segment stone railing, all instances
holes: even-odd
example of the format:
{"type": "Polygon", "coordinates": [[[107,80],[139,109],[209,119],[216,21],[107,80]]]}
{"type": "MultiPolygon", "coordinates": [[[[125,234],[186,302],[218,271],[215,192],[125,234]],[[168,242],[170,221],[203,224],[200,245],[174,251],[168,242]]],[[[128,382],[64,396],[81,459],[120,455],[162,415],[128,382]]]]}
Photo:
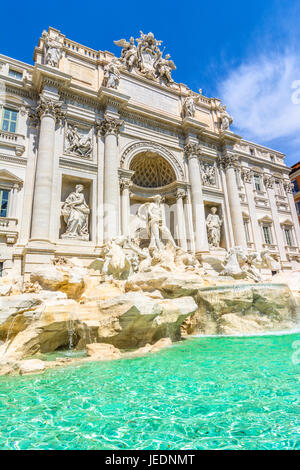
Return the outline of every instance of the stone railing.
{"type": "Polygon", "coordinates": [[[18,237],[17,224],[18,226],[18,219],[14,218],[2,217],[0,217],[0,236],[2,236],[6,237],[6,243],[11,244],[15,243],[18,237]]]}
{"type": "Polygon", "coordinates": [[[25,149],[25,136],[23,135],[10,132],[6,131],[0,130],[0,147],[5,147],[12,148],[14,149],[17,156],[21,156],[24,153],[25,149]]]}

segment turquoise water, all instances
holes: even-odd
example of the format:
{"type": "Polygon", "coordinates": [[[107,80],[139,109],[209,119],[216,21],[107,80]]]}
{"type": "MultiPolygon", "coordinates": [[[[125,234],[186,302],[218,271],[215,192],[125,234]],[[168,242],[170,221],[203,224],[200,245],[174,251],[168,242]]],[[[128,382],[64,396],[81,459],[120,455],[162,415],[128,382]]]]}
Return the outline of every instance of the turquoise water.
{"type": "Polygon", "coordinates": [[[300,339],[300,334],[278,336],[194,338],[175,345],[168,349],[147,357],[109,362],[96,362],[50,370],[41,375],[0,378],[0,449],[9,449],[300,449],[300,399],[299,395],[300,373],[295,341],[300,339]]]}

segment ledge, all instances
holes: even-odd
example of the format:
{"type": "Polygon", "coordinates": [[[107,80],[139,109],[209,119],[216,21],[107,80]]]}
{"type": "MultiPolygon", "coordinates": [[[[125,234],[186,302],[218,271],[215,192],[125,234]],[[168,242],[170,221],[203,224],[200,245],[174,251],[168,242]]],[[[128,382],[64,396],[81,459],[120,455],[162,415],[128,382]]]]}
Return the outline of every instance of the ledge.
{"type": "Polygon", "coordinates": [[[0,133],[0,145],[1,147],[12,148],[15,150],[16,156],[22,156],[25,150],[25,146],[24,144],[25,140],[25,136],[23,135],[10,132],[1,130],[0,133]]]}
{"type": "Polygon", "coordinates": [[[13,244],[17,241],[18,235],[18,231],[15,229],[17,229],[18,219],[13,218],[1,217],[0,218],[0,236],[5,236],[6,238],[6,242],[9,244],[13,244]]]}

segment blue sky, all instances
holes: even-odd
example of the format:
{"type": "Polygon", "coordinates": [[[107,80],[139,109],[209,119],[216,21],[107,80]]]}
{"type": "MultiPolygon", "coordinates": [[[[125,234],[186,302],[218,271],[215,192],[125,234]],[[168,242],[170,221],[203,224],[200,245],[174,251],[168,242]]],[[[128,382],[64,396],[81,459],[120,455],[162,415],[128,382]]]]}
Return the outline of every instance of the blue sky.
{"type": "Polygon", "coordinates": [[[6,2],[1,7],[1,17],[6,19],[0,30],[0,53],[32,64],[33,51],[43,30],[50,25],[60,30],[69,38],[92,48],[111,51],[119,55],[121,50],[113,44],[113,40],[139,36],[140,29],[146,32],[152,31],[171,55],[177,67],[173,75],[176,81],[185,83],[196,91],[201,87],[205,96],[217,96],[223,100],[234,119],[233,130],[245,138],[274,148],[287,154],[286,162],[291,165],[300,160],[300,2],[295,0],[231,0],[197,1],[187,0],[180,3],[175,1],[148,2],[138,1],[102,1],[67,2],[59,1],[43,2],[34,0],[29,2],[19,1],[12,3],[6,2]]]}

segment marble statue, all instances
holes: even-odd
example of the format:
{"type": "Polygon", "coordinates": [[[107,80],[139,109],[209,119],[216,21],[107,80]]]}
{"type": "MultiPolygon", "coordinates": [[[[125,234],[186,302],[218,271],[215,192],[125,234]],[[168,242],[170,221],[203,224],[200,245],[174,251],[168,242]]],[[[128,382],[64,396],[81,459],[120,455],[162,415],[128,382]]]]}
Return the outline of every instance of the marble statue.
{"type": "Polygon", "coordinates": [[[91,154],[92,150],[92,144],[90,136],[85,138],[83,136],[79,135],[77,126],[68,125],[66,133],[67,147],[66,149],[68,153],[78,155],[83,157],[87,157],[91,154]]]}
{"type": "Polygon", "coordinates": [[[226,105],[221,105],[220,108],[220,115],[221,125],[220,123],[221,129],[222,131],[226,131],[229,130],[231,123],[232,125],[233,120],[226,110],[226,105]]]}
{"type": "Polygon", "coordinates": [[[126,241],[126,237],[120,236],[113,239],[107,242],[103,251],[104,261],[102,271],[102,273],[109,277],[122,280],[127,279],[131,271],[131,262],[124,249],[124,245],[126,241]]]}
{"type": "Polygon", "coordinates": [[[135,44],[135,40],[132,36],[129,41],[129,42],[124,39],[119,40],[114,42],[116,45],[123,48],[121,54],[121,59],[120,61],[123,65],[128,71],[131,71],[134,66],[138,66],[138,63],[137,48],[135,44]]]}
{"type": "Polygon", "coordinates": [[[54,37],[50,37],[48,33],[45,30],[42,35],[44,39],[45,57],[45,64],[53,67],[57,67],[59,66],[59,62],[62,55],[62,45],[59,40],[59,36],[57,35],[54,37]]]}
{"type": "Polygon", "coordinates": [[[171,76],[172,70],[176,70],[176,67],[174,63],[170,58],[170,54],[166,54],[164,59],[162,56],[162,52],[159,52],[158,56],[154,64],[156,75],[159,78],[167,85],[169,85],[174,82],[174,81],[171,76]]]}
{"type": "Polygon", "coordinates": [[[154,249],[159,251],[164,249],[163,239],[169,242],[173,247],[177,247],[171,233],[167,227],[163,222],[162,215],[162,210],[160,205],[162,198],[159,194],[153,197],[153,202],[149,202],[144,204],[139,208],[138,215],[139,218],[145,221],[147,230],[148,237],[150,240],[149,248],[150,254],[154,249]]]}
{"type": "Polygon", "coordinates": [[[75,191],[70,193],[63,204],[61,212],[67,227],[65,232],[62,236],[62,238],[71,238],[81,240],[89,240],[88,221],[88,217],[90,210],[85,200],[83,192],[84,186],[81,184],[76,184],[75,191]]]}
{"type": "Polygon", "coordinates": [[[120,79],[120,69],[122,64],[121,63],[119,59],[114,58],[114,59],[104,67],[104,86],[108,88],[110,88],[117,89],[119,85],[120,79]]]}
{"type": "Polygon", "coordinates": [[[183,106],[183,113],[184,117],[194,117],[195,115],[196,108],[195,107],[195,98],[194,98],[192,93],[191,93],[184,99],[183,106]]]}
{"type": "Polygon", "coordinates": [[[217,213],[217,209],[216,207],[212,207],[211,209],[211,213],[207,216],[206,221],[207,231],[208,237],[208,241],[211,248],[219,248],[220,244],[221,226],[222,228],[223,221],[219,216],[217,213]]]}
{"type": "Polygon", "coordinates": [[[277,272],[276,273],[281,271],[281,267],[279,262],[272,257],[269,251],[269,250],[266,249],[261,252],[261,257],[263,262],[272,272],[273,273],[277,272]]]}
{"type": "Polygon", "coordinates": [[[214,165],[212,164],[207,163],[203,163],[201,166],[201,169],[202,183],[207,186],[216,186],[216,169],[214,165]]]}
{"type": "Polygon", "coordinates": [[[151,80],[155,80],[166,86],[170,86],[173,82],[171,75],[172,71],[176,69],[174,62],[170,59],[170,55],[166,54],[163,58],[163,53],[159,47],[163,41],[156,40],[152,32],[145,34],[140,30],[140,38],[136,38],[137,46],[133,37],[131,37],[129,41],[122,39],[113,42],[122,49],[120,61],[124,69],[130,71],[134,71],[141,74],[151,80]]]}

